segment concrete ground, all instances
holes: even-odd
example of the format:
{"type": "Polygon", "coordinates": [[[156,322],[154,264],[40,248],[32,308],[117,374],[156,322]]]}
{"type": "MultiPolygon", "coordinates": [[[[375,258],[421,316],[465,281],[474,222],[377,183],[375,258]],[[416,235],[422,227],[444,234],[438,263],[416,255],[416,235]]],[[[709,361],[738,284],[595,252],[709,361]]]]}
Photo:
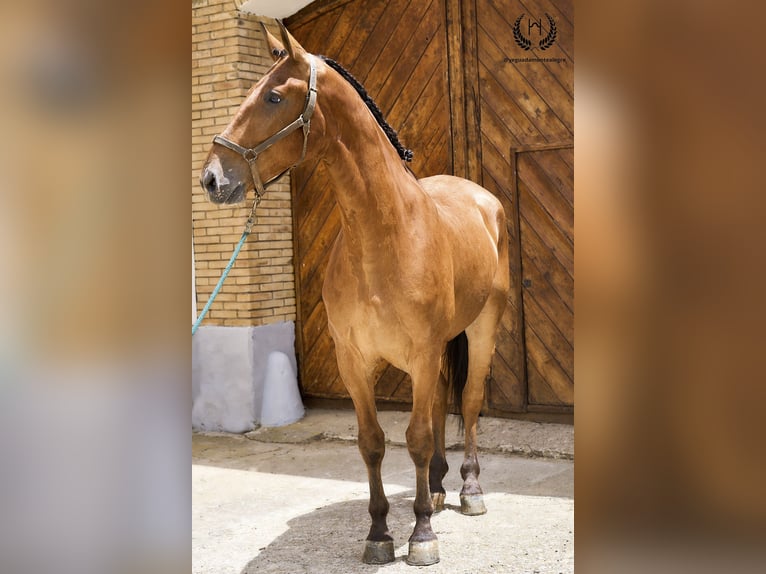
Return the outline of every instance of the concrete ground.
{"type": "Polygon", "coordinates": [[[480,419],[481,477],[488,513],[475,518],[459,513],[460,467],[463,445],[454,419],[448,423],[448,462],[451,468],[444,482],[447,491],[446,510],[433,516],[432,525],[439,539],[441,563],[421,569],[406,565],[407,540],[413,528],[414,468],[403,442],[409,413],[379,412],[388,443],[382,476],[391,507],[388,523],[395,540],[396,561],[379,567],[361,563],[364,540],[369,527],[367,473],[356,446],[356,420],[353,411],[308,410],[305,419],[286,427],[255,430],[245,435],[201,434],[193,435],[193,528],[193,572],[199,574],[298,573],[343,574],[360,572],[394,574],[423,570],[429,574],[499,572],[541,574],[571,573],[574,569],[573,534],[573,427],[565,425],[487,418],[480,419]]]}

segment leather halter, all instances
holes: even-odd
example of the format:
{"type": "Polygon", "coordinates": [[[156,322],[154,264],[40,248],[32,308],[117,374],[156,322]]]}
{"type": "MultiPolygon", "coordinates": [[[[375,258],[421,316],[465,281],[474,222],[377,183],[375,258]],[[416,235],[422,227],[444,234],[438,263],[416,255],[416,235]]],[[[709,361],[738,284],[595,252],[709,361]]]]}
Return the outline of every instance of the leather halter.
{"type": "Polygon", "coordinates": [[[276,179],[288,170],[302,162],[305,158],[307,147],[307,141],[310,130],[310,124],[316,103],[317,93],[316,85],[317,69],[313,56],[308,55],[310,66],[310,74],[305,106],[303,111],[297,119],[253,148],[246,148],[220,135],[214,137],[212,142],[223,146],[241,155],[249,165],[257,201],[263,196],[265,185],[262,181],[256,165],[256,161],[260,153],[264,151],[299,128],[303,128],[304,141],[300,159],[281,173],[269,180],[266,184],[276,179]]]}

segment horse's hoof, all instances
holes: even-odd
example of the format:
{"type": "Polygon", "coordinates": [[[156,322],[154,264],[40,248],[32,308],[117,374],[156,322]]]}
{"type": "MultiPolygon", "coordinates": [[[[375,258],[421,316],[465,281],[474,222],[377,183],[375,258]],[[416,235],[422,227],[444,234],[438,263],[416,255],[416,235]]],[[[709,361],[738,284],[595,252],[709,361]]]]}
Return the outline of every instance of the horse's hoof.
{"type": "Polygon", "coordinates": [[[433,510],[436,513],[444,510],[445,504],[445,500],[446,494],[437,492],[432,494],[433,510]]]}
{"type": "Polygon", "coordinates": [[[483,495],[481,494],[468,495],[460,494],[461,510],[462,514],[472,516],[485,514],[487,510],[483,500],[483,495]]]}
{"type": "Polygon", "coordinates": [[[367,564],[386,564],[395,560],[394,546],[393,541],[376,541],[366,540],[363,558],[363,562],[367,564]]]}
{"type": "Polygon", "coordinates": [[[409,544],[409,552],[406,560],[407,564],[415,566],[428,566],[439,562],[439,558],[438,539],[423,542],[411,541],[409,544]]]}

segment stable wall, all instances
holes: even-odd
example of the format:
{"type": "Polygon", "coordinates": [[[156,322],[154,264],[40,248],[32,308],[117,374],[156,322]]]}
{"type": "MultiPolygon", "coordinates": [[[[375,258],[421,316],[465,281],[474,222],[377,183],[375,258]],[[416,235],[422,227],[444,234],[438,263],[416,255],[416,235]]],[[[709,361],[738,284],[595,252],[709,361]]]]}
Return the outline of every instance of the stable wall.
{"type": "MultiPolygon", "coordinates": [[[[254,198],[251,191],[244,204],[231,206],[220,206],[209,203],[199,184],[199,174],[214,136],[225,128],[253,85],[273,64],[263,40],[258,17],[239,12],[235,1],[211,0],[194,0],[192,4],[192,161],[191,169],[192,225],[194,253],[194,279],[197,314],[207,301],[243,231],[254,198]]],[[[203,323],[207,326],[253,326],[295,321],[296,312],[290,179],[288,174],[270,186],[258,209],[256,224],[203,323]]],[[[265,20],[271,28],[274,20],[265,20]]]]}

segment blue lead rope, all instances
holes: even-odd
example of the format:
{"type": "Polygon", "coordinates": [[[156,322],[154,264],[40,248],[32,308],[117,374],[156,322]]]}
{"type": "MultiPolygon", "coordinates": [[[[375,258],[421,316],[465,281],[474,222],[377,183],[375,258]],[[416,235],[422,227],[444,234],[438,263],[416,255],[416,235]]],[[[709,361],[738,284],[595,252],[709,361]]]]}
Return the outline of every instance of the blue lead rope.
{"type": "Polygon", "coordinates": [[[255,209],[260,202],[261,196],[257,194],[249,217],[246,223],[244,232],[234,250],[231,257],[218,282],[192,328],[192,336],[194,335],[216,297],[226,278],[234,264],[237,257],[248,236],[251,232],[254,219],[255,209]]]}

